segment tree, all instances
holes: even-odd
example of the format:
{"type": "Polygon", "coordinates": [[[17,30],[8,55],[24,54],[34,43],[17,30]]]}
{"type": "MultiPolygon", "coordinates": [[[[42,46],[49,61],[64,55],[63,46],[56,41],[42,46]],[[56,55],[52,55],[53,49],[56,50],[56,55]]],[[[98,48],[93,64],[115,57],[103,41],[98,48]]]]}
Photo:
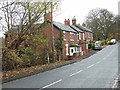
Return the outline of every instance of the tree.
{"type": "Polygon", "coordinates": [[[114,22],[114,15],[106,9],[100,9],[99,8],[91,10],[86,18],[85,22],[86,26],[92,30],[94,34],[94,38],[97,40],[102,39],[106,39],[107,37],[108,31],[109,33],[109,28],[114,22]]]}
{"type": "MultiPolygon", "coordinates": [[[[35,29],[40,27],[41,26],[37,27],[36,28],[35,24],[41,21],[43,16],[45,13],[45,12],[50,10],[51,1],[49,0],[46,3],[46,0],[42,1],[43,0],[38,0],[38,1],[33,3],[32,1],[26,2],[19,2],[17,1],[16,3],[16,1],[8,3],[4,2],[3,2],[2,6],[3,5],[1,9],[4,14],[4,17],[2,18],[5,18],[7,30],[9,31],[13,28],[11,27],[18,25],[18,37],[16,38],[15,39],[11,44],[9,48],[12,49],[18,49],[19,45],[26,39],[24,38],[27,33],[32,30],[32,31],[35,30],[35,29]]],[[[55,0],[54,0],[53,4],[53,8],[55,8],[59,5],[59,1],[55,0]]]]}
{"type": "Polygon", "coordinates": [[[56,47],[57,52],[59,61],[62,59],[62,51],[63,47],[62,43],[63,35],[62,30],[60,30],[60,34],[58,38],[57,39],[55,47],[56,47]]]}
{"type": "Polygon", "coordinates": [[[114,23],[110,26],[109,31],[109,37],[113,38],[120,39],[120,16],[118,15],[116,15],[114,19],[114,23]]]}
{"type": "MultiPolygon", "coordinates": [[[[3,70],[15,69],[19,67],[25,67],[33,65],[49,63],[50,61],[46,59],[49,58],[49,46],[48,48],[49,39],[44,37],[41,32],[42,32],[40,28],[42,24],[41,24],[43,21],[42,17],[43,19],[44,14],[51,10],[51,1],[49,0],[45,1],[47,0],[37,0],[40,2],[35,2],[31,1],[27,2],[15,2],[17,1],[7,3],[5,2],[2,3],[1,12],[5,13],[4,14],[3,19],[5,20],[6,24],[5,24],[7,31],[9,31],[13,33],[16,31],[17,31],[16,37],[13,40],[10,45],[7,49],[3,51],[3,70]],[[18,51],[24,51],[24,54],[20,55],[20,52],[18,51]],[[17,28],[12,28],[15,27],[17,28]]],[[[53,5],[52,7],[54,11],[56,10],[59,5],[59,1],[55,0],[54,1],[52,4],[53,5]]]]}

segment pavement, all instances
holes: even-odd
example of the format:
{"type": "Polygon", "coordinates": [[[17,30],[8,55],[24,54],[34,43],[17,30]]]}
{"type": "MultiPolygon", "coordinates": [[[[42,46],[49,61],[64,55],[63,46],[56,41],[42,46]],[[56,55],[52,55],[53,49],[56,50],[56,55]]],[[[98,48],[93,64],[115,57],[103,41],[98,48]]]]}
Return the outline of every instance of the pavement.
{"type": "Polygon", "coordinates": [[[87,58],[83,59],[85,60],[74,62],[76,63],[71,64],[61,67],[51,70],[41,73],[37,74],[27,77],[19,79],[9,82],[3,84],[3,90],[6,88],[29,88],[39,90],[47,88],[110,88],[112,87],[112,83],[115,77],[118,73],[118,44],[114,44],[116,45],[111,45],[107,46],[100,51],[87,58]]]}
{"type": "Polygon", "coordinates": [[[120,40],[118,43],[118,73],[115,79],[114,78],[114,82],[112,88],[116,88],[120,89],[120,54],[119,56],[120,50],[120,40]]]}

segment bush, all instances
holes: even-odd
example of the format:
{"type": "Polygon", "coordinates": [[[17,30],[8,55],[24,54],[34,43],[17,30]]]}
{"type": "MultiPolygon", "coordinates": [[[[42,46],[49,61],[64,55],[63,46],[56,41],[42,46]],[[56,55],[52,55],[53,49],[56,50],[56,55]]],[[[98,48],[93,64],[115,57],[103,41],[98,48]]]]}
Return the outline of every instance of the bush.
{"type": "Polygon", "coordinates": [[[25,65],[30,66],[38,65],[42,64],[46,64],[47,62],[47,53],[44,49],[43,47],[43,49],[41,48],[42,49],[35,48],[31,46],[30,46],[26,48],[25,49],[25,53],[22,57],[23,61],[24,59],[25,65]]]}
{"type": "Polygon", "coordinates": [[[92,49],[94,46],[95,45],[91,43],[89,44],[88,45],[88,49],[92,49]]]}
{"type": "MultiPolygon", "coordinates": [[[[9,49],[4,51],[3,54],[2,69],[2,70],[7,71],[7,70],[11,70],[19,68],[23,68],[32,66],[36,65],[40,65],[48,63],[47,58],[47,53],[45,48],[38,49],[37,47],[35,48],[32,46],[28,46],[30,47],[23,48],[25,49],[25,53],[20,55],[18,51],[20,50],[9,50],[9,49]]],[[[53,57],[52,56],[54,55],[50,54],[50,58],[51,58],[53,57]]],[[[51,60],[52,63],[52,59],[51,60]]]]}
{"type": "Polygon", "coordinates": [[[2,65],[2,70],[10,70],[22,67],[23,62],[21,58],[19,57],[18,56],[18,52],[15,50],[5,50],[4,52],[3,50],[3,54],[2,65]]]}
{"type": "Polygon", "coordinates": [[[104,40],[102,40],[101,43],[102,46],[106,44],[106,41],[104,40]]]}
{"type": "Polygon", "coordinates": [[[109,38],[105,39],[107,40],[102,40],[101,43],[101,45],[106,45],[108,41],[112,40],[109,38]]]}

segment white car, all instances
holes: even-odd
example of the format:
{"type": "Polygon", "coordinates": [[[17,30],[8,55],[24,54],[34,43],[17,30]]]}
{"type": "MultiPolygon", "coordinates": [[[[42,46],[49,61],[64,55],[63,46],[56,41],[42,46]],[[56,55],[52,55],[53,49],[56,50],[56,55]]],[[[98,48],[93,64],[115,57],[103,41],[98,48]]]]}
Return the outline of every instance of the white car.
{"type": "Polygon", "coordinates": [[[116,39],[111,39],[109,43],[110,45],[115,44],[116,44],[116,39]]]}
{"type": "Polygon", "coordinates": [[[102,41],[96,41],[93,48],[95,50],[101,50],[102,49],[101,42],[102,41]]]}

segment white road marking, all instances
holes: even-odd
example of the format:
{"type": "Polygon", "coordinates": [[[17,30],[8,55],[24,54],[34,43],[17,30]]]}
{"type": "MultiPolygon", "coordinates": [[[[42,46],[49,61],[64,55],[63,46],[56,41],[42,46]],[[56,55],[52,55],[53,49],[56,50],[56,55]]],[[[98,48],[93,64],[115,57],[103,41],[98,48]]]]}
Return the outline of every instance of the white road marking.
{"type": "Polygon", "coordinates": [[[103,58],[103,60],[110,56],[112,54],[114,50],[112,50],[107,56],[103,58]]]}
{"type": "Polygon", "coordinates": [[[98,64],[102,61],[100,61],[95,64],[98,64]]]}
{"type": "Polygon", "coordinates": [[[88,68],[89,68],[95,65],[93,64],[87,67],[88,68]]]}
{"type": "Polygon", "coordinates": [[[46,88],[53,85],[62,81],[62,79],[61,79],[59,80],[58,80],[54,82],[43,87],[41,88],[46,88]]]}
{"type": "Polygon", "coordinates": [[[83,71],[84,70],[80,70],[80,71],[74,73],[69,76],[73,76],[83,71]]]}

